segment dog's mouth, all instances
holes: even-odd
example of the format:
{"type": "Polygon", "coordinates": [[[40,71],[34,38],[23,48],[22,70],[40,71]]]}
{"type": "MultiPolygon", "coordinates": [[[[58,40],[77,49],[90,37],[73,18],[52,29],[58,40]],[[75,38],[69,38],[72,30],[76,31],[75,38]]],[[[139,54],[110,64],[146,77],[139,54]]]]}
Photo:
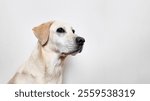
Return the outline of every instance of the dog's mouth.
{"type": "Polygon", "coordinates": [[[82,52],[83,46],[79,46],[77,49],[71,52],[69,52],[69,54],[80,53],[82,52]]]}
{"type": "Polygon", "coordinates": [[[67,55],[76,55],[77,53],[81,53],[83,48],[83,45],[79,46],[78,45],[77,49],[74,50],[70,52],[66,53],[62,53],[62,54],[67,55]]]}

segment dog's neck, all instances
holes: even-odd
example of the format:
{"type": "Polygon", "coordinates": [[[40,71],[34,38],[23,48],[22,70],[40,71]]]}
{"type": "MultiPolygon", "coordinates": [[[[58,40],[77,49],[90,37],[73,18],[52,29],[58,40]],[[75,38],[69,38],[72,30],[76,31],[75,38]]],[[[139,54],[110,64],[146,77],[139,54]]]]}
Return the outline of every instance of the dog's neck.
{"type": "Polygon", "coordinates": [[[63,65],[63,62],[65,58],[65,56],[60,56],[62,55],[52,50],[49,50],[48,48],[48,51],[46,46],[42,46],[38,43],[36,48],[33,52],[30,58],[33,58],[30,60],[33,60],[37,63],[34,63],[38,65],[34,67],[38,67],[35,69],[39,69],[40,74],[41,73],[40,75],[43,75],[46,80],[45,82],[60,83],[62,82],[63,65]]]}

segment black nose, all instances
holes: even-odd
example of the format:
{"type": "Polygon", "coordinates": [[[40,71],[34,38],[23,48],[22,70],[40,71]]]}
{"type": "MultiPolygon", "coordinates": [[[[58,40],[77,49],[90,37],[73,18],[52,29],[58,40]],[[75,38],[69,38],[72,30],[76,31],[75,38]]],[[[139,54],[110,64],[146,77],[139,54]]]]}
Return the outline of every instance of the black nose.
{"type": "Polygon", "coordinates": [[[76,41],[77,45],[83,45],[85,41],[85,39],[81,37],[76,37],[76,41]]]}

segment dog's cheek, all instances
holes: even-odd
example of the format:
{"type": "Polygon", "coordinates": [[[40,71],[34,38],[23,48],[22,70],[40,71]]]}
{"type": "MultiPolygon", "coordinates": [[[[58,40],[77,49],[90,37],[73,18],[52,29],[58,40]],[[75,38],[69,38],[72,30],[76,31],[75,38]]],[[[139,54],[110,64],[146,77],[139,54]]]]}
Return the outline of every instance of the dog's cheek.
{"type": "Polygon", "coordinates": [[[65,41],[63,39],[59,38],[56,40],[55,39],[55,44],[57,48],[60,52],[63,52],[67,50],[66,48],[65,41]]]}

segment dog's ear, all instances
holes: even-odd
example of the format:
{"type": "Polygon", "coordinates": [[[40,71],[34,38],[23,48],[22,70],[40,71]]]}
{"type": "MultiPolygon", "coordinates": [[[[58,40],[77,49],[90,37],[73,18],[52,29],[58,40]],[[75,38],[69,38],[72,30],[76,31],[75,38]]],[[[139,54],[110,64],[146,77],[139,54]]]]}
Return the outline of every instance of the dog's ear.
{"type": "Polygon", "coordinates": [[[44,23],[38,26],[33,28],[33,30],[32,28],[33,32],[37,38],[41,45],[43,45],[48,41],[49,33],[50,33],[49,30],[50,26],[52,25],[53,21],[45,23],[44,23]]]}

